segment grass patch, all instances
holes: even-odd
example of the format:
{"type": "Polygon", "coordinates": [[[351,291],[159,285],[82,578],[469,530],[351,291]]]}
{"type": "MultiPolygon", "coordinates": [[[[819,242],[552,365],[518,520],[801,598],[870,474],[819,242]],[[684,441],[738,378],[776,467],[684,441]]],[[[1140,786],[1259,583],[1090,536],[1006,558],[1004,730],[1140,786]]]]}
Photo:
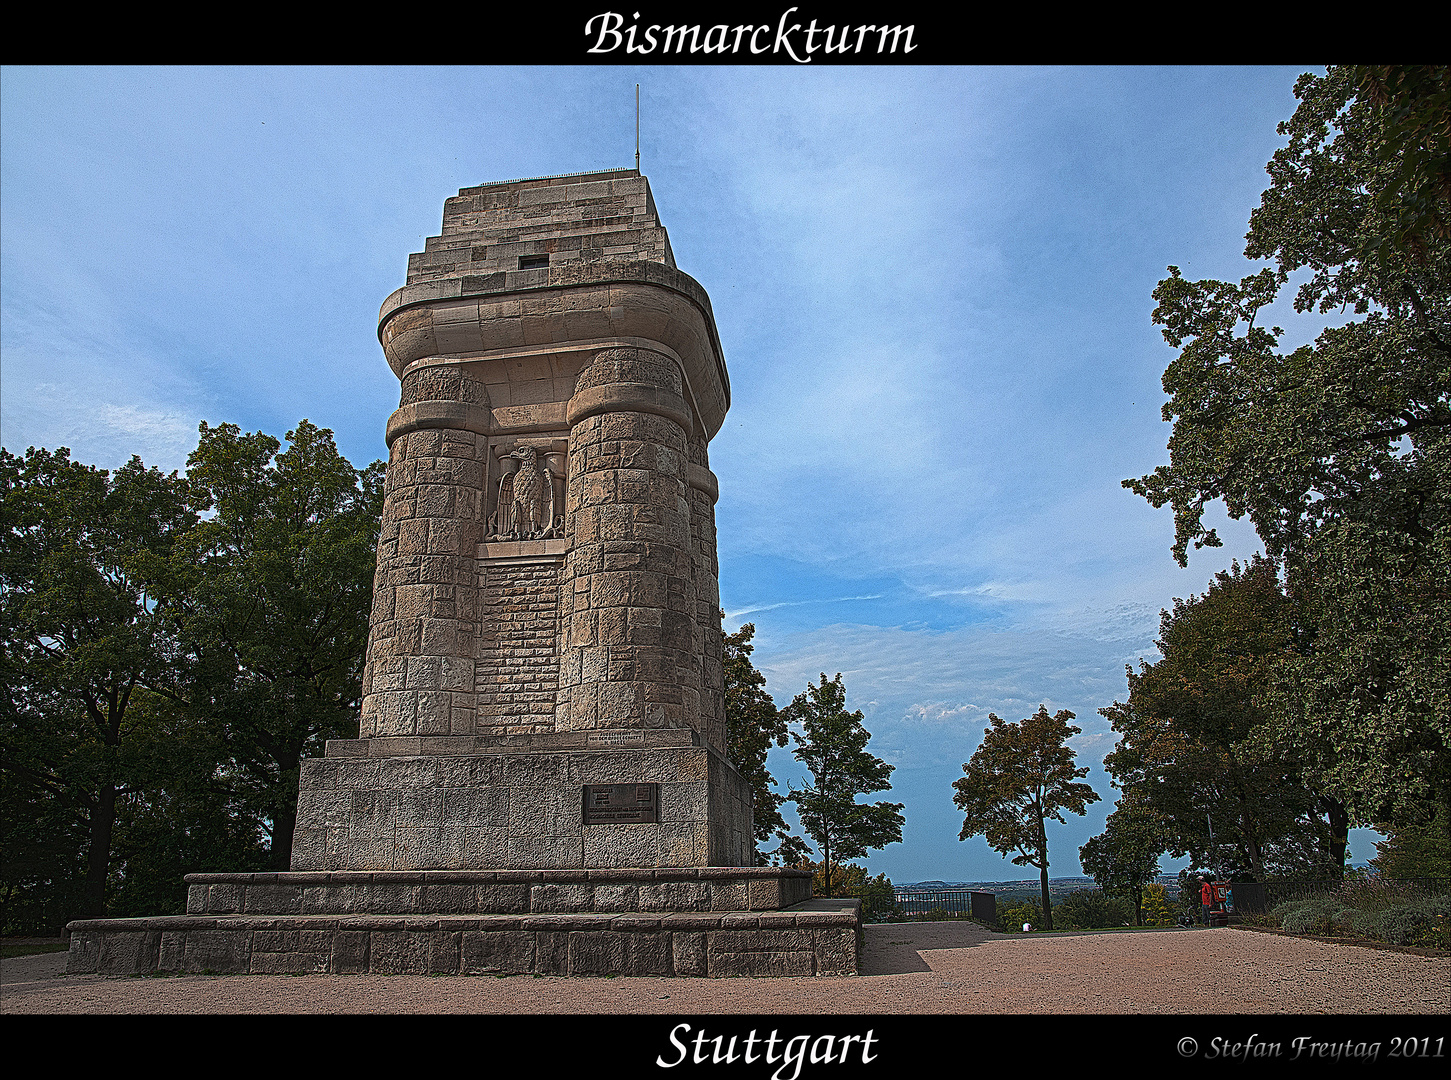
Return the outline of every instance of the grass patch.
{"type": "Polygon", "coordinates": [[[65,942],[28,941],[7,941],[0,944],[0,958],[8,959],[26,956],[69,951],[69,944],[65,942]]]}

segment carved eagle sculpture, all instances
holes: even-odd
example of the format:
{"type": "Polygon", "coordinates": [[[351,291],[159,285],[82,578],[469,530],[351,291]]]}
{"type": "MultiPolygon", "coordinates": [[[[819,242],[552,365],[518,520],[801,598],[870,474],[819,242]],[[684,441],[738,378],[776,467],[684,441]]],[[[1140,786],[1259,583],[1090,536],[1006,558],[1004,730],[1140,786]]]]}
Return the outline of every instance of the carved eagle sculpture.
{"type": "Polygon", "coordinates": [[[538,539],[551,533],[555,515],[553,482],[548,472],[539,466],[537,450],[533,447],[522,447],[509,455],[521,461],[520,467],[512,477],[510,500],[511,534],[521,540],[538,539]]]}

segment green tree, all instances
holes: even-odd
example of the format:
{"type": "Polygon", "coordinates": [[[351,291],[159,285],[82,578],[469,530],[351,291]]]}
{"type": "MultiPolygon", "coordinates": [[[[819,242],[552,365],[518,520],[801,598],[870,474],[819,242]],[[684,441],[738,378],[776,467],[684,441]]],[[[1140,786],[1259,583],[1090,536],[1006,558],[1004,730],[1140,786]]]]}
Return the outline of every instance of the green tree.
{"type": "Polygon", "coordinates": [[[1176,911],[1168,900],[1166,886],[1155,883],[1145,886],[1143,892],[1142,915],[1142,925],[1154,927],[1167,927],[1175,925],[1176,911]]]}
{"type": "Polygon", "coordinates": [[[146,781],[136,767],[138,746],[157,736],[157,724],[177,707],[179,655],[165,600],[154,590],[151,571],[168,557],[195,521],[188,482],[132,459],[113,473],[71,461],[69,450],[29,449],[22,460],[0,448],[0,691],[3,695],[3,753],[7,903],[14,900],[45,917],[104,914],[114,862],[113,841],[119,812],[146,781]]]}
{"type": "Polygon", "coordinates": [[[1133,904],[1135,926],[1143,924],[1143,889],[1159,875],[1159,857],[1166,849],[1163,824],[1157,813],[1141,801],[1126,794],[1106,820],[1104,831],[1080,847],[1080,865],[1106,894],[1124,897],[1133,904]]]}
{"type": "Polygon", "coordinates": [[[1436,804],[1427,804],[1420,820],[1410,819],[1399,825],[1382,827],[1387,839],[1376,843],[1377,855],[1369,865],[1383,877],[1401,879],[1434,878],[1444,881],[1451,880],[1451,824],[1442,816],[1443,808],[1436,804]]]}
{"type": "Polygon", "coordinates": [[[287,433],[288,449],[265,433],[243,434],[236,425],[200,426],[200,443],[188,460],[188,477],[200,493],[199,507],[215,511],[187,534],[170,559],[171,602],[193,661],[189,677],[189,702],[226,748],[225,773],[238,800],[270,836],[271,865],[281,870],[289,867],[301,758],[322,755],[327,738],[355,737],[382,501],[383,463],[356,470],[337,450],[330,432],[304,420],[287,433]]]}
{"type": "Polygon", "coordinates": [[[727,723],[728,756],[752,790],[754,834],[759,864],[765,865],[769,855],[761,847],[774,838],[778,841],[776,856],[782,855],[780,844],[789,838],[789,828],[779,812],[785,797],[772,790],[777,783],[767,768],[767,756],[771,746],[784,747],[788,741],[787,723],[766,690],[766,679],[752,664],[754,625],[747,622],[736,633],[724,636],[723,660],[725,715],[727,723]]]}
{"type": "Polygon", "coordinates": [[[1048,875],[1049,861],[1045,822],[1049,818],[1063,823],[1062,810],[1083,815],[1087,805],[1101,799],[1089,784],[1075,782],[1088,774],[1087,767],[1075,769],[1075,755],[1066,740],[1082,730],[1069,724],[1075,714],[1065,709],[1050,717],[1044,705],[1035,715],[1012,725],[992,713],[980,747],[963,767],[965,775],[954,782],[954,803],[966,815],[959,840],[982,834],[993,849],[1004,855],[1015,851],[1014,864],[1039,867],[1044,928],[1052,930],[1048,875]]]}
{"type": "Polygon", "coordinates": [[[823,859],[826,897],[833,896],[834,869],[841,861],[864,857],[868,850],[901,841],[903,804],[856,802],[856,796],[890,789],[890,776],[895,768],[865,750],[870,737],[863,725],[863,712],[846,713],[845,690],[840,673],[830,682],[822,672],[819,685],[812,684],[785,709],[787,723],[800,725],[802,733],[792,732],[795,758],[807,767],[814,781],[810,786],[790,789],[788,800],[796,803],[804,831],[816,842],[823,859]]]}
{"type": "Polygon", "coordinates": [[[1173,422],[1169,464],[1124,485],[1175,514],[1174,556],[1184,566],[1189,546],[1218,546],[1219,538],[1202,521],[1206,505],[1222,499],[1231,518],[1250,517],[1270,557],[1281,562],[1300,625],[1295,647],[1264,696],[1271,718],[1264,737],[1355,822],[1397,821],[1428,799],[1451,808],[1451,432],[1451,156],[1451,74],[1441,68],[1331,67],[1324,76],[1304,75],[1294,89],[1301,104],[1279,130],[1289,140],[1266,167],[1272,181],[1251,217],[1245,255],[1273,264],[1237,282],[1185,280],[1175,266],[1156,289],[1154,319],[1178,354],[1164,373],[1164,418],[1173,422]],[[1321,331],[1312,344],[1281,350],[1282,329],[1259,325],[1259,314],[1288,286],[1292,274],[1301,276],[1293,303],[1299,314],[1351,312],[1354,318],[1321,331]]]}
{"type": "Polygon", "coordinates": [[[1344,864],[1345,812],[1333,798],[1320,796],[1303,782],[1295,755],[1265,745],[1257,736],[1270,717],[1263,699],[1294,644],[1294,607],[1280,588],[1273,563],[1258,557],[1246,566],[1219,573],[1204,595],[1175,601],[1174,610],[1162,612],[1158,646],[1162,660],[1127,670],[1129,701],[1100,710],[1121,736],[1117,749],[1105,757],[1105,767],[1128,798],[1162,825],[1165,844],[1176,857],[1191,854],[1200,866],[1224,873],[1233,865],[1261,880],[1271,871],[1322,874],[1344,864]],[[1315,812],[1328,810],[1328,823],[1315,812]]]}

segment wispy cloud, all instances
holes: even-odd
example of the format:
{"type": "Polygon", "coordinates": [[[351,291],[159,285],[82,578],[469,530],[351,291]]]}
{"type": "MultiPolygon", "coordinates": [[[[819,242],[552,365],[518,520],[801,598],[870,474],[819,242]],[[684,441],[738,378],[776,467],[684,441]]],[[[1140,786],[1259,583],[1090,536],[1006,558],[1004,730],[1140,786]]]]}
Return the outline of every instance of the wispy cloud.
{"type": "Polygon", "coordinates": [[[784,608],[834,603],[880,599],[883,594],[871,594],[869,595],[823,598],[815,598],[804,600],[779,602],[754,606],[727,612],[724,619],[731,622],[737,622],[745,615],[784,608]]]}

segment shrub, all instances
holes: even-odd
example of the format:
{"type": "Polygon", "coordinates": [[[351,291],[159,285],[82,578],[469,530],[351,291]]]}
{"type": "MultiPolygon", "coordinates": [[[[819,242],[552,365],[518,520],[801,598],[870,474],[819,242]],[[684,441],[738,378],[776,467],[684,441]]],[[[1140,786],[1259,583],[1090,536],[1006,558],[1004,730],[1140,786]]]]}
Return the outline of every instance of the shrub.
{"type": "Polygon", "coordinates": [[[1144,887],[1142,893],[1141,915],[1144,926],[1155,927],[1170,927],[1176,925],[1178,913],[1174,906],[1167,899],[1165,886],[1161,884],[1151,884],[1144,887]]]}
{"type": "Polygon", "coordinates": [[[1307,900],[1293,901],[1277,906],[1271,914],[1278,917],[1282,929],[1289,932],[1303,934],[1329,934],[1333,932],[1335,916],[1342,906],[1338,899],[1329,897],[1318,897],[1307,900]]]}
{"type": "Polygon", "coordinates": [[[1091,929],[1129,925],[1134,920],[1131,906],[1121,899],[1105,895],[1100,890],[1075,890],[1053,907],[1054,929],[1091,929]]]}
{"type": "Polygon", "coordinates": [[[1030,900],[1025,900],[1012,903],[999,909],[999,916],[1005,932],[1021,932],[1021,928],[1024,923],[1031,924],[1035,929],[1041,927],[1043,921],[1041,908],[1038,903],[1030,900]]]}
{"type": "Polygon", "coordinates": [[[1380,931],[1385,940],[1391,944],[1451,949],[1451,897],[1438,896],[1424,898],[1388,908],[1380,914],[1380,931]]]}

